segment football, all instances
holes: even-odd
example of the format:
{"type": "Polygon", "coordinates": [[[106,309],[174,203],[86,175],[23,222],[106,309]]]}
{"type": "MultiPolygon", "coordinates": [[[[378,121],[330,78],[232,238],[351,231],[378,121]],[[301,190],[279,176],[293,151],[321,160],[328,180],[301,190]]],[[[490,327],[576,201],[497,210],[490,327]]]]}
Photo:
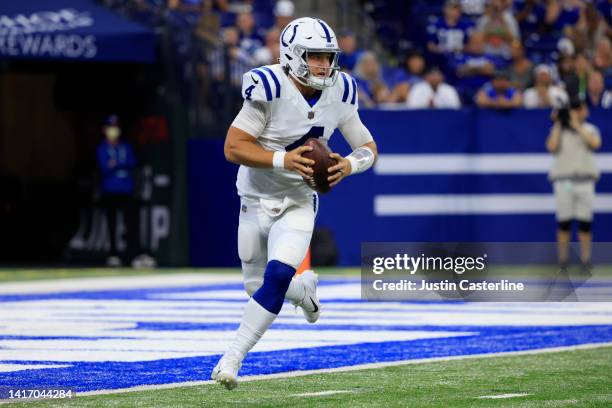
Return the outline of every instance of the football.
{"type": "Polygon", "coordinates": [[[332,190],[326,177],[329,177],[328,168],[338,163],[337,160],[330,158],[329,155],[331,152],[325,145],[315,138],[308,138],[304,144],[306,146],[310,146],[314,149],[301,155],[316,162],[312,167],[314,172],[311,179],[304,179],[315,191],[324,194],[332,190]]]}

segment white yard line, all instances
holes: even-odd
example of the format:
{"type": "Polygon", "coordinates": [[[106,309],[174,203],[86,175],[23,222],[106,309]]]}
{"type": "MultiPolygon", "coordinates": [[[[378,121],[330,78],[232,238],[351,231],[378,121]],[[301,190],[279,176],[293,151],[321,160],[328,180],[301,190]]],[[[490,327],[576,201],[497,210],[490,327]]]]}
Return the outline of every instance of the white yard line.
{"type": "Polygon", "coordinates": [[[528,396],[532,394],[526,393],[509,393],[507,394],[493,395],[476,397],[479,399],[503,399],[519,397],[528,396]]]}
{"type": "Polygon", "coordinates": [[[353,391],[347,390],[327,390],[329,391],[324,391],[307,393],[293,394],[292,394],[288,396],[295,397],[310,397],[323,396],[339,394],[353,393],[353,391]]]}
{"type": "MultiPolygon", "coordinates": [[[[375,363],[324,369],[296,371],[272,374],[241,377],[239,381],[244,382],[275,379],[290,378],[318,374],[355,371],[362,370],[414,364],[420,364],[434,362],[449,361],[480,358],[488,358],[506,356],[528,355],[544,353],[552,353],[564,351],[595,349],[612,346],[612,342],[606,342],[604,343],[594,343],[571,346],[568,346],[521,351],[492,353],[432,358],[375,363]]],[[[205,381],[195,381],[179,383],[140,386],[128,388],[108,390],[101,390],[79,393],[78,396],[98,395],[151,390],[204,385],[215,383],[211,380],[205,381]]]]}

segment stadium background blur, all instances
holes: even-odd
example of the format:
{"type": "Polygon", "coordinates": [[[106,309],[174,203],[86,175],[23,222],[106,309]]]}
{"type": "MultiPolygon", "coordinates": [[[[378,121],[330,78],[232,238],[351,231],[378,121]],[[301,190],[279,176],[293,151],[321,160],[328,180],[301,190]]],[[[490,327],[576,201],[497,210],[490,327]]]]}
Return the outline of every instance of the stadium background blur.
{"type": "MultiPolygon", "coordinates": [[[[313,262],[323,264],[359,265],[359,242],[368,241],[555,241],[551,187],[545,178],[548,164],[544,143],[550,124],[550,109],[570,98],[584,99],[591,108],[592,120],[603,134],[602,171],[594,235],[595,241],[612,241],[612,208],[608,136],[612,130],[612,0],[554,0],[372,1],[339,1],[122,0],[52,0],[37,8],[39,12],[81,7],[94,15],[95,35],[112,31],[97,7],[138,25],[149,42],[123,42],[123,55],[104,55],[101,42],[96,56],[21,52],[2,44],[0,51],[0,263],[7,265],[82,265],[103,263],[108,247],[107,233],[101,218],[94,150],[102,138],[101,127],[108,114],[118,114],[125,139],[134,144],[140,164],[137,174],[141,240],[162,266],[238,266],[235,243],[237,201],[234,185],[236,167],[225,162],[221,148],[226,130],[241,104],[240,83],[244,71],[277,60],[280,31],[291,18],[309,14],[325,19],[337,32],[343,52],[340,65],[357,79],[362,117],[378,141],[382,155],[375,171],[339,186],[338,190],[323,199],[313,245],[313,262]],[[443,79],[459,97],[461,108],[430,96],[426,84],[443,79]],[[499,93],[510,105],[482,107],[479,91],[493,99],[499,93]],[[363,221],[356,231],[353,219],[358,217],[363,221]]],[[[2,19],[0,35],[8,39],[14,27],[2,19]]],[[[17,21],[17,4],[0,13],[17,21]]],[[[337,136],[331,146],[342,153],[348,149],[337,136]]]]}

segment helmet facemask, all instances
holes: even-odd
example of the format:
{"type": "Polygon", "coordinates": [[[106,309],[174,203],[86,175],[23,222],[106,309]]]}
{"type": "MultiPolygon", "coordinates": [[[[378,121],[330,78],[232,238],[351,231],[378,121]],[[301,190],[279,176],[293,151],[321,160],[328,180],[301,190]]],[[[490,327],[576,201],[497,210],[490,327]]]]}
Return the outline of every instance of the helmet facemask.
{"type": "Polygon", "coordinates": [[[336,49],[332,50],[328,49],[307,49],[298,45],[297,44],[294,50],[294,54],[299,56],[301,61],[299,66],[295,71],[290,71],[291,75],[301,84],[318,90],[322,90],[326,88],[334,85],[338,77],[338,72],[340,68],[338,64],[338,60],[340,52],[336,49]],[[319,53],[330,54],[330,66],[325,68],[327,72],[325,76],[318,76],[311,73],[311,68],[308,63],[309,54],[317,54],[319,53]]]}

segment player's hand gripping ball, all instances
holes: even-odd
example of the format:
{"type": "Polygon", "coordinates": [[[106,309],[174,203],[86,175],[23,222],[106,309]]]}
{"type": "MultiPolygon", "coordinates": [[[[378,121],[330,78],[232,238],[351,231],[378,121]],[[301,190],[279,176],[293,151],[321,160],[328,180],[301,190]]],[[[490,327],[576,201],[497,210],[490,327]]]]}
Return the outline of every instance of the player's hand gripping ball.
{"type": "Polygon", "coordinates": [[[315,190],[320,193],[326,193],[330,191],[332,187],[328,178],[330,174],[328,170],[329,168],[338,164],[338,161],[330,156],[332,153],[325,145],[315,138],[308,138],[304,144],[304,146],[311,146],[313,150],[304,152],[302,156],[314,161],[314,163],[311,167],[313,171],[312,177],[308,178],[304,177],[304,180],[315,190]]]}

